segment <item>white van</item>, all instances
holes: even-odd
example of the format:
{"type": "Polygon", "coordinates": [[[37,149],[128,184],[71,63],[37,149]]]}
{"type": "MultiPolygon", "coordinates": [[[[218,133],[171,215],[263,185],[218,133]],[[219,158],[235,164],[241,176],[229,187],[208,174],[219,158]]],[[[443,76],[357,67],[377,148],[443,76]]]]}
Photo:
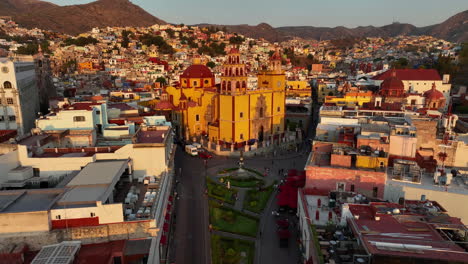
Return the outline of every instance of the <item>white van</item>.
{"type": "Polygon", "coordinates": [[[197,142],[190,144],[199,150],[203,149],[202,148],[202,145],[199,143],[195,143],[197,142]]]}
{"type": "Polygon", "coordinates": [[[196,147],[192,145],[187,145],[185,146],[185,150],[189,155],[193,156],[197,156],[198,155],[198,151],[196,147]]]}

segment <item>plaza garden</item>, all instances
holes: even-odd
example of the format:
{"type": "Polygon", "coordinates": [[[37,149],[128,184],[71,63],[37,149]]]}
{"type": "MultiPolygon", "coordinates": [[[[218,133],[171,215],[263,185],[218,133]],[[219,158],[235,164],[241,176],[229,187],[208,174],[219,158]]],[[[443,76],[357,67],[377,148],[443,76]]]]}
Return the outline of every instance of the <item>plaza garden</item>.
{"type": "Polygon", "coordinates": [[[212,263],[227,264],[248,264],[253,263],[255,252],[255,239],[258,235],[259,231],[259,218],[267,205],[270,198],[274,190],[274,182],[267,183],[267,180],[261,172],[248,168],[226,168],[218,171],[207,177],[207,194],[209,198],[209,216],[211,235],[212,263]],[[228,234],[243,236],[246,239],[239,239],[228,234]]]}

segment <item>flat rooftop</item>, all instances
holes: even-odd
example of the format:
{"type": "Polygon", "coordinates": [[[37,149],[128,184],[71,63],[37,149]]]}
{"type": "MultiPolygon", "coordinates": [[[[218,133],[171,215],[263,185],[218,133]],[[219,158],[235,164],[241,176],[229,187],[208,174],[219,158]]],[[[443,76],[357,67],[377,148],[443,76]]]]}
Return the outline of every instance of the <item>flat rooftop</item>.
{"type": "MultiPolygon", "coordinates": [[[[444,239],[435,228],[437,226],[424,220],[430,215],[418,215],[411,212],[408,214],[403,213],[404,207],[397,204],[387,203],[371,203],[370,205],[354,204],[349,204],[349,209],[354,217],[350,219],[353,232],[359,233],[364,247],[372,254],[377,255],[407,257],[421,259],[442,259],[450,261],[467,261],[468,254],[465,250],[453,242],[449,240],[444,239]],[[395,210],[399,210],[395,213],[391,213],[395,210]]],[[[450,217],[445,214],[441,214],[446,216],[447,224],[459,225],[463,229],[464,227],[460,221],[450,217]]]]}
{"type": "Polygon", "coordinates": [[[70,189],[65,193],[57,203],[57,205],[84,204],[93,204],[97,201],[105,202],[107,199],[106,194],[109,188],[108,186],[78,186],[70,189]]]}
{"type": "Polygon", "coordinates": [[[419,183],[415,183],[407,181],[395,180],[390,172],[387,175],[387,184],[404,186],[409,187],[422,189],[436,191],[454,193],[468,195],[468,186],[464,182],[465,179],[468,183],[468,178],[463,178],[463,176],[459,176],[452,178],[451,184],[446,186],[435,184],[433,178],[433,177],[427,174],[423,174],[419,183]]]}
{"type": "Polygon", "coordinates": [[[64,190],[62,189],[50,189],[46,190],[28,190],[6,191],[0,191],[0,213],[26,212],[33,211],[44,211],[50,209],[53,204],[58,197],[58,196],[62,194],[64,190]]]}
{"type": "Polygon", "coordinates": [[[136,142],[134,143],[164,143],[166,137],[171,133],[170,128],[169,126],[153,126],[155,127],[150,127],[144,128],[139,130],[135,136],[136,142]]]}
{"type": "Polygon", "coordinates": [[[86,166],[67,184],[67,187],[79,186],[88,185],[115,185],[115,184],[128,166],[128,160],[117,160],[115,161],[99,161],[90,163],[86,166]]]}

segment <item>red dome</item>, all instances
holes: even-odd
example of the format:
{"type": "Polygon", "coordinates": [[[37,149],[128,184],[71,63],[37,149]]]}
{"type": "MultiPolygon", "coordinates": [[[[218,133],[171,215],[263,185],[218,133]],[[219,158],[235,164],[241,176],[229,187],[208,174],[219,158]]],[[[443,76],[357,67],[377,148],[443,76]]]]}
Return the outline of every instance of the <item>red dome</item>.
{"type": "Polygon", "coordinates": [[[189,66],[183,73],[180,77],[183,78],[214,78],[214,76],[210,69],[207,66],[199,64],[196,64],[189,66]]]}
{"type": "Polygon", "coordinates": [[[432,89],[427,91],[424,93],[424,97],[429,100],[436,100],[445,99],[445,98],[442,92],[438,91],[435,87],[435,84],[433,84],[432,89]]]}
{"type": "Polygon", "coordinates": [[[229,54],[239,54],[240,53],[238,49],[236,48],[231,48],[229,52],[229,54]]]}
{"type": "Polygon", "coordinates": [[[404,85],[402,81],[396,77],[396,75],[392,73],[392,76],[384,80],[381,85],[381,90],[404,90],[404,85]]]}
{"type": "Polygon", "coordinates": [[[171,102],[167,101],[161,101],[159,102],[155,105],[156,110],[157,109],[164,110],[169,109],[173,109],[174,107],[174,106],[171,102]]]}

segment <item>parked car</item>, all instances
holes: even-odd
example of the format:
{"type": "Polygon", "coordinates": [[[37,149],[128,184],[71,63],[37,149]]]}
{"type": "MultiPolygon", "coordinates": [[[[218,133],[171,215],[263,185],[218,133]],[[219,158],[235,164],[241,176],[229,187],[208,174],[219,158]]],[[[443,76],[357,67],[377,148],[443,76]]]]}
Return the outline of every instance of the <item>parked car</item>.
{"type": "Polygon", "coordinates": [[[186,153],[187,153],[192,156],[196,156],[198,155],[198,151],[197,148],[192,145],[186,145],[185,148],[186,153]]]}
{"type": "Polygon", "coordinates": [[[214,157],[209,153],[204,151],[203,151],[202,151],[197,154],[203,159],[210,159],[214,157]]]}

